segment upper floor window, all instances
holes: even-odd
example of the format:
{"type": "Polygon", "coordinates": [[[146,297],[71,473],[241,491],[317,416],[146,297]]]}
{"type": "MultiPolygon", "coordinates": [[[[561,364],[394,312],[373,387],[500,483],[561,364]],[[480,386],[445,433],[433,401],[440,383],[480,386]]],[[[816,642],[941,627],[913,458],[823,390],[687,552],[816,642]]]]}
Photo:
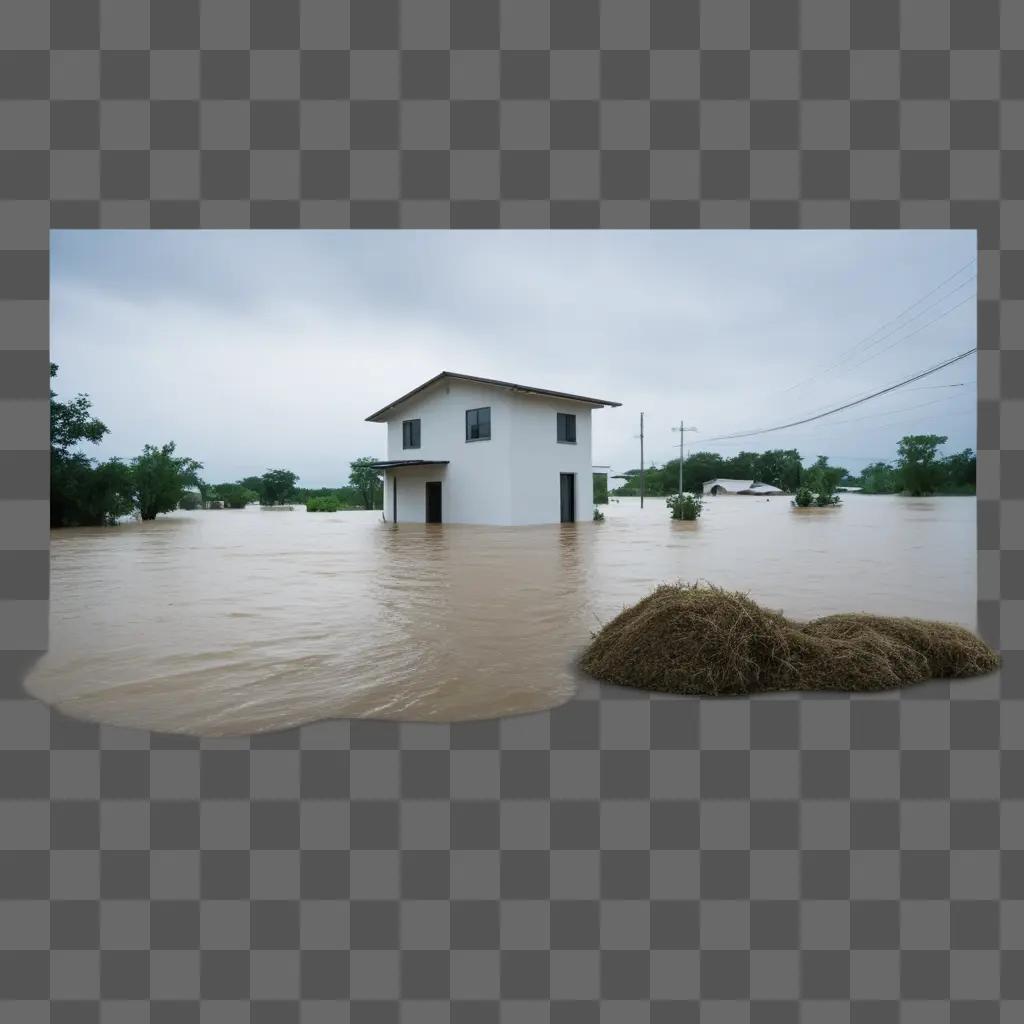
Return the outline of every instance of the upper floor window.
{"type": "Polygon", "coordinates": [[[416,449],[420,448],[421,423],[420,419],[404,420],[402,424],[403,432],[403,449],[416,449]]]}
{"type": "Polygon", "coordinates": [[[490,407],[471,409],[466,411],[466,441],[490,439],[491,435],[490,407]]]}
{"type": "Polygon", "coordinates": [[[576,416],[573,414],[557,413],[557,441],[560,443],[576,443],[576,416]]]}

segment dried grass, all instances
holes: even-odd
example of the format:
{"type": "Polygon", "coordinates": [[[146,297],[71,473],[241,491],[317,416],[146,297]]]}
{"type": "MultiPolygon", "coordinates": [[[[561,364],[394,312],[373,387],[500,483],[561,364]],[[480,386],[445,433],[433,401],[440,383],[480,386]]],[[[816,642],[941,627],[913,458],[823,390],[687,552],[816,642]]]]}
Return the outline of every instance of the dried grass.
{"type": "Polygon", "coordinates": [[[860,614],[831,615],[802,625],[758,605],[746,595],[705,584],[659,586],[652,593],[614,618],[596,634],[579,662],[587,673],[604,681],[656,691],[696,695],[731,695],[783,690],[873,691],[889,689],[931,679],[973,676],[995,671],[1000,657],[968,629],[948,623],[860,614]]]}

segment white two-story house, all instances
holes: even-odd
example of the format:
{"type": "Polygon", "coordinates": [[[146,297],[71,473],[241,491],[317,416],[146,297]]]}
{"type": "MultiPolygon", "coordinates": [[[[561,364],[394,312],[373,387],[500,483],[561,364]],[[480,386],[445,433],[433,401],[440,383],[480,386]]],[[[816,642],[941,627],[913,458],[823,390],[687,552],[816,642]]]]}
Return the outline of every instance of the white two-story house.
{"type": "Polygon", "coordinates": [[[444,371],[366,418],[371,422],[387,423],[387,457],[375,465],[384,475],[384,518],[392,522],[443,522],[504,525],[522,525],[568,522],[590,517],[593,502],[591,412],[596,408],[620,406],[617,402],[444,371]]]}

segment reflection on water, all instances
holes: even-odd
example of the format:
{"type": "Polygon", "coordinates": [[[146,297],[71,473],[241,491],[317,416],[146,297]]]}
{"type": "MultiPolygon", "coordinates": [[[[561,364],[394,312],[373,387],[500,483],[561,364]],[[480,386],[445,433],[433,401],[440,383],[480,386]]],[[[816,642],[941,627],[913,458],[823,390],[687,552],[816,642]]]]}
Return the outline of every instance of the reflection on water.
{"type": "Polygon", "coordinates": [[[699,523],[671,522],[663,500],[624,499],[607,507],[605,522],[515,528],[381,523],[379,513],[263,514],[257,509],[180,513],[110,529],[74,529],[52,533],[50,650],[27,681],[29,691],[72,714],[116,724],[208,734],[258,732],[329,717],[362,716],[444,721],[544,710],[570,698],[577,679],[572,662],[595,628],[661,582],[702,579],[740,590],[798,620],[850,610],[919,615],[975,626],[975,501],[968,498],[907,499],[850,495],[839,509],[793,511],[786,499],[709,498],[699,523]]]}

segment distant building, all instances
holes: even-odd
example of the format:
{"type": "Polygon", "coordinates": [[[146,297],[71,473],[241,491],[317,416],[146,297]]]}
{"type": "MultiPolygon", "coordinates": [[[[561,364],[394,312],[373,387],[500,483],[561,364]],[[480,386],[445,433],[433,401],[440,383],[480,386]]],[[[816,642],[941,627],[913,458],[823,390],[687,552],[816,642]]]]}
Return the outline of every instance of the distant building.
{"type": "Polygon", "coordinates": [[[774,486],[752,480],[740,480],[721,478],[716,478],[701,485],[702,493],[706,495],[738,494],[767,496],[784,494],[785,492],[774,486]]]}
{"type": "Polygon", "coordinates": [[[384,477],[384,516],[391,522],[440,522],[518,525],[569,522],[590,517],[593,500],[593,471],[591,440],[591,414],[594,409],[621,403],[519,384],[444,371],[366,418],[387,425],[387,458],[374,464],[384,477]]]}

